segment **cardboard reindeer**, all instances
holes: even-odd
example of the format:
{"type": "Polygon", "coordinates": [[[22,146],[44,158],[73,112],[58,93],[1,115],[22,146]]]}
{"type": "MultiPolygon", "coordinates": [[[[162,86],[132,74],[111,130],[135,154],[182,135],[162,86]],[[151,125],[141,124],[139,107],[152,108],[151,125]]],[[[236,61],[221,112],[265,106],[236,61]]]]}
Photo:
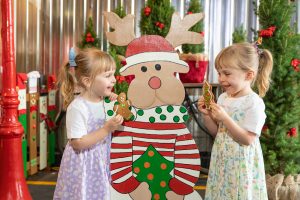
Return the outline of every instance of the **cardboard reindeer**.
{"type": "MultiPolygon", "coordinates": [[[[188,15],[181,21],[179,14],[173,14],[170,30],[166,38],[156,35],[145,35],[135,39],[134,31],[134,17],[128,14],[123,20],[114,13],[104,13],[114,32],[107,32],[107,38],[111,43],[121,46],[128,45],[126,53],[126,65],[119,70],[122,76],[135,75],[135,79],[130,83],[128,91],[128,97],[132,105],[133,120],[124,122],[120,130],[113,133],[111,153],[112,199],[133,199],[137,200],[158,199],[201,199],[200,195],[192,188],[198,179],[200,171],[200,157],[198,149],[189,131],[183,123],[189,118],[186,108],[181,105],[185,96],[184,86],[175,76],[175,72],[187,73],[189,68],[186,62],[180,60],[174,48],[184,43],[198,44],[203,41],[201,34],[188,31],[188,29],[203,17],[201,13],[188,15]]],[[[107,100],[105,104],[107,119],[115,115],[113,108],[115,103],[107,100]]]]}

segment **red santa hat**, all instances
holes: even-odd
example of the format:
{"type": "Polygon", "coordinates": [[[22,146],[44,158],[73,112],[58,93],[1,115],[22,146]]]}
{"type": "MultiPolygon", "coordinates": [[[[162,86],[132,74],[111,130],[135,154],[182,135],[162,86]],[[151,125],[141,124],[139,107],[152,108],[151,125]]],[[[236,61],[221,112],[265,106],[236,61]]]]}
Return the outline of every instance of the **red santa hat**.
{"type": "Polygon", "coordinates": [[[17,73],[17,85],[19,89],[26,89],[27,78],[27,74],[25,73],[17,73]]]}
{"type": "Polygon", "coordinates": [[[134,65],[141,63],[149,62],[154,61],[166,61],[182,65],[186,67],[188,67],[187,63],[179,59],[179,54],[175,51],[173,46],[164,38],[160,36],[156,35],[146,35],[135,39],[128,45],[126,52],[126,65],[121,68],[120,71],[121,72],[125,71],[128,68],[134,65]]]}

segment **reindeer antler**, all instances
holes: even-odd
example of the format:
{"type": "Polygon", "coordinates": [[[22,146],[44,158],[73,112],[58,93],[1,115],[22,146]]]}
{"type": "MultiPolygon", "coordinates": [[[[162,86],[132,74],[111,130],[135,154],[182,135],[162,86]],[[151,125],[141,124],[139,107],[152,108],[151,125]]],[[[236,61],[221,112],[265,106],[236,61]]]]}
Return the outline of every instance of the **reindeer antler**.
{"type": "Polygon", "coordinates": [[[104,12],[104,15],[112,28],[115,29],[113,32],[106,32],[106,36],[108,40],[109,41],[113,44],[119,46],[125,46],[131,42],[135,37],[134,30],[134,16],[129,14],[122,19],[116,14],[112,12],[104,12]]]}
{"type": "Polygon", "coordinates": [[[186,16],[181,20],[179,13],[174,13],[172,16],[171,26],[168,34],[165,38],[172,44],[174,48],[182,44],[187,44],[185,43],[194,44],[199,44],[203,42],[203,36],[199,33],[188,31],[191,27],[203,18],[203,14],[201,13],[190,14],[186,16]]]}

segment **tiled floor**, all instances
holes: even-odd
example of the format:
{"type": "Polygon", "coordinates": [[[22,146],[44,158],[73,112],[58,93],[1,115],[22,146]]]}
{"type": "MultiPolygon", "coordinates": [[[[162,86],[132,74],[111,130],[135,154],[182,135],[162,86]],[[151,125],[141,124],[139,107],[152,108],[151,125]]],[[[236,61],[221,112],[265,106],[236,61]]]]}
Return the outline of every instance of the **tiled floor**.
{"type": "MultiPolygon", "coordinates": [[[[55,188],[56,180],[57,178],[58,168],[53,168],[50,170],[39,171],[37,174],[27,177],[27,183],[33,200],[51,200],[53,199],[53,195],[55,188]]],[[[207,177],[206,175],[200,175],[200,177],[195,187],[195,190],[197,190],[203,198],[204,197],[206,181],[207,177]]]]}

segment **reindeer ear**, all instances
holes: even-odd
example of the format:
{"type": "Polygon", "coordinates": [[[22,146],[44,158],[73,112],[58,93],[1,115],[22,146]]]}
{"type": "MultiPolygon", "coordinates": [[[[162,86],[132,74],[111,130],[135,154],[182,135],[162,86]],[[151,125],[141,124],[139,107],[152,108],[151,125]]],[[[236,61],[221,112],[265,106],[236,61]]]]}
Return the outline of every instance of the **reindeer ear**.
{"type": "Polygon", "coordinates": [[[189,71],[189,67],[178,64],[174,64],[176,65],[172,65],[172,67],[171,67],[174,72],[183,73],[187,73],[189,71]]]}
{"type": "Polygon", "coordinates": [[[191,27],[203,18],[203,14],[201,13],[190,14],[186,16],[181,20],[179,13],[174,13],[172,16],[171,26],[168,34],[165,38],[171,43],[174,48],[182,44],[199,44],[203,42],[203,36],[199,33],[188,31],[191,27]]]}
{"type": "Polygon", "coordinates": [[[134,30],[134,16],[129,14],[130,15],[127,15],[123,18],[121,18],[116,14],[112,12],[104,12],[104,15],[109,23],[109,25],[115,30],[112,32],[106,32],[106,36],[109,42],[110,42],[115,45],[120,46],[125,46],[129,44],[135,37],[134,30]]]}

